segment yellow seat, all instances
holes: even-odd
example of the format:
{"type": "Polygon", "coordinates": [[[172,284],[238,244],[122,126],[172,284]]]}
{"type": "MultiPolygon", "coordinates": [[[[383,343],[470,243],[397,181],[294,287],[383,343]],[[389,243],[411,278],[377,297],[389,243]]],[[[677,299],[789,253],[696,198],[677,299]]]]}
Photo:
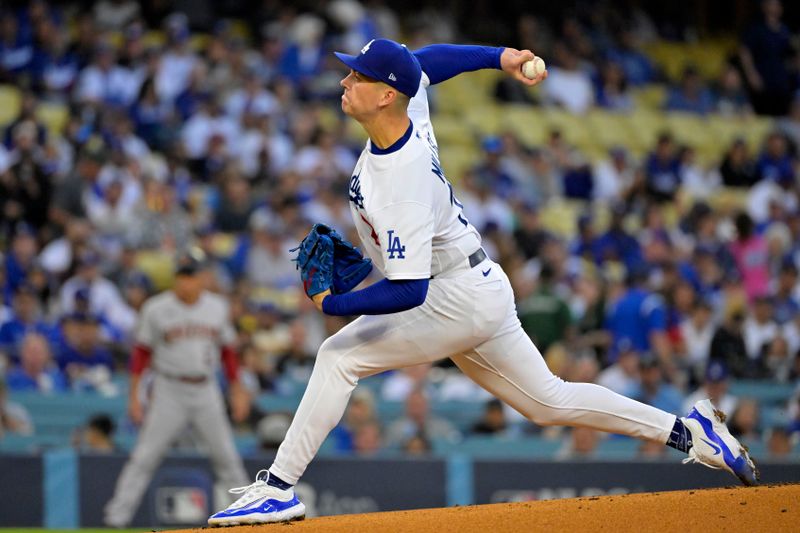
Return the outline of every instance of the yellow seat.
{"type": "Polygon", "coordinates": [[[576,232],[576,223],[578,214],[586,207],[582,204],[578,202],[565,201],[561,199],[554,199],[544,205],[540,212],[540,219],[543,227],[548,230],[560,236],[568,238],[574,236],[576,232]]]}
{"type": "Polygon", "coordinates": [[[585,123],[588,130],[597,143],[607,150],[607,149],[618,146],[627,147],[633,144],[633,132],[630,122],[625,114],[615,113],[603,110],[593,110],[585,116],[585,123]]]}
{"type": "Polygon", "coordinates": [[[205,50],[210,40],[210,36],[205,33],[195,33],[190,36],[189,41],[189,45],[192,50],[199,52],[205,50]]]}
{"type": "Polygon", "coordinates": [[[441,143],[439,147],[440,160],[447,179],[454,184],[461,183],[464,173],[478,163],[481,157],[482,153],[478,147],[450,146],[441,143]]]}
{"type": "Polygon", "coordinates": [[[745,209],[749,192],[747,189],[722,187],[716,194],[709,198],[709,205],[723,216],[745,209]]]}
{"type": "Polygon", "coordinates": [[[705,118],[696,114],[679,112],[670,112],[665,115],[667,127],[675,139],[678,143],[690,145],[696,149],[701,149],[713,142],[713,138],[708,127],[705,118]]]}
{"type": "Polygon", "coordinates": [[[631,90],[631,94],[636,108],[651,109],[661,109],[666,100],[668,89],[664,84],[648,84],[631,90]]]}
{"type": "Polygon", "coordinates": [[[495,105],[486,105],[484,106],[470,106],[462,110],[459,116],[463,118],[465,125],[480,136],[499,134],[506,126],[504,119],[504,110],[501,106],[495,105]]]}
{"type": "Polygon", "coordinates": [[[63,132],[69,118],[69,111],[66,105],[60,103],[48,102],[40,102],[36,109],[36,117],[45,125],[50,135],[59,135],[63,132]]]}
{"type": "Polygon", "coordinates": [[[15,120],[19,115],[21,104],[21,93],[16,87],[9,85],[0,85],[0,126],[4,126],[15,120]]]}
{"type": "Polygon", "coordinates": [[[160,47],[164,46],[166,42],[166,38],[165,34],[161,31],[155,30],[147,31],[142,38],[143,45],[146,47],[160,47]]]}
{"type": "Polygon", "coordinates": [[[645,152],[650,151],[654,147],[659,136],[663,133],[668,131],[665,115],[661,112],[657,112],[649,110],[636,110],[635,112],[624,116],[631,130],[632,134],[631,139],[631,147],[641,150],[645,152]]]}
{"type": "Polygon", "coordinates": [[[368,135],[360,124],[354,120],[346,120],[345,133],[347,138],[352,141],[356,144],[361,145],[367,141],[368,135]]]}
{"type": "Polygon", "coordinates": [[[432,118],[432,122],[436,138],[439,145],[457,145],[471,147],[475,145],[476,139],[476,134],[472,128],[466,124],[463,118],[445,114],[438,114],[436,117],[432,118]]]}
{"type": "Polygon", "coordinates": [[[157,290],[163,290],[170,287],[173,282],[173,273],[174,267],[173,258],[168,253],[161,251],[153,251],[145,250],[137,253],[136,260],[136,264],[137,268],[146,274],[152,280],[154,285],[157,290]]]}
{"type": "Polygon", "coordinates": [[[587,125],[587,121],[586,117],[573,114],[561,109],[553,109],[547,108],[544,113],[544,117],[550,131],[557,130],[561,132],[563,137],[568,143],[578,145],[584,145],[591,144],[592,140],[587,125]]]}
{"type": "Polygon", "coordinates": [[[663,41],[658,41],[645,47],[645,53],[652,59],[671,81],[678,81],[680,78],[685,66],[686,48],[685,44],[663,41]]]}
{"type": "Polygon", "coordinates": [[[467,77],[469,84],[479,89],[482,93],[490,96],[494,94],[495,87],[499,79],[505,75],[501,71],[492,69],[483,69],[469,73],[467,77]]]}

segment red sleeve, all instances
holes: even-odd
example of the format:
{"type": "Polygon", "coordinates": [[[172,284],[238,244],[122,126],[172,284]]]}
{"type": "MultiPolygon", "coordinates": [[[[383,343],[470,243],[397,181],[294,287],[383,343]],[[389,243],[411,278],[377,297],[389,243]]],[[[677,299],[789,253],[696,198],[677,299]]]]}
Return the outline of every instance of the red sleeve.
{"type": "Polygon", "coordinates": [[[234,349],[229,346],[223,346],[221,350],[221,356],[223,368],[226,376],[229,382],[234,382],[238,380],[238,358],[234,349]]]}
{"type": "Polygon", "coordinates": [[[142,344],[138,344],[133,347],[131,366],[131,373],[135,375],[140,375],[149,365],[151,360],[152,350],[147,346],[142,344]]]}

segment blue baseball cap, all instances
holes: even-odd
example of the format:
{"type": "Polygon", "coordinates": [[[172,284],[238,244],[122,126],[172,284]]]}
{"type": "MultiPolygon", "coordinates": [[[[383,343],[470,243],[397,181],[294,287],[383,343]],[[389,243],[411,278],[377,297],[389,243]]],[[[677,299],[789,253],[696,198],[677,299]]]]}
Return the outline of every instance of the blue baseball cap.
{"type": "Polygon", "coordinates": [[[355,56],[338,52],[334,52],[337,58],[353,70],[380,81],[396,89],[410,98],[414,96],[418,90],[422,72],[420,64],[410,51],[403,45],[388,39],[373,39],[362,48],[360,54],[355,56]]]}
{"type": "Polygon", "coordinates": [[[724,381],[728,378],[729,372],[727,366],[721,361],[717,360],[713,360],[707,365],[705,376],[706,381],[715,383],[724,381]]]}

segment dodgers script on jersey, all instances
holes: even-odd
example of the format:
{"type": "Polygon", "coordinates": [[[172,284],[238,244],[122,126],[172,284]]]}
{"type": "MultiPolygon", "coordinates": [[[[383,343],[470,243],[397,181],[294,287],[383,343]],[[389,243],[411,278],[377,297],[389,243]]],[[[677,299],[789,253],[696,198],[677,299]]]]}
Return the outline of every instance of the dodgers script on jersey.
{"type": "Polygon", "coordinates": [[[408,112],[413,125],[409,137],[387,150],[376,154],[369,140],[359,159],[350,181],[350,205],[353,218],[364,249],[380,272],[388,279],[424,279],[439,274],[478,249],[480,245],[480,235],[468,221],[439,161],[437,144],[431,127],[426,94],[429,79],[423,74],[419,90],[410,103],[408,112]]]}
{"type": "Polygon", "coordinates": [[[235,341],[235,333],[229,319],[228,303],[223,297],[209,292],[202,293],[198,301],[190,306],[182,302],[169,290],[149,300],[143,308],[136,338],[137,342],[153,349],[153,366],[156,371],[170,375],[211,376],[219,364],[221,346],[230,345],[235,341]]]}

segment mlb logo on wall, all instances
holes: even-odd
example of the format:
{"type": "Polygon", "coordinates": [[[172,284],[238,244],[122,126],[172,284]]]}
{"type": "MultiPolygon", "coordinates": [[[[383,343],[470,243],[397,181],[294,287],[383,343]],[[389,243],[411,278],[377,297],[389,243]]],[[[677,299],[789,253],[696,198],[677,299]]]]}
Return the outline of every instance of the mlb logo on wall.
{"type": "Polygon", "coordinates": [[[400,259],[404,259],[405,246],[401,242],[399,236],[394,235],[395,231],[393,230],[388,230],[388,247],[386,251],[389,253],[388,258],[391,259],[399,258],[400,259]]]}
{"type": "Polygon", "coordinates": [[[163,524],[193,524],[204,523],[209,513],[206,493],[202,488],[181,486],[183,487],[159,487],[155,492],[156,514],[159,522],[163,524]]]}

